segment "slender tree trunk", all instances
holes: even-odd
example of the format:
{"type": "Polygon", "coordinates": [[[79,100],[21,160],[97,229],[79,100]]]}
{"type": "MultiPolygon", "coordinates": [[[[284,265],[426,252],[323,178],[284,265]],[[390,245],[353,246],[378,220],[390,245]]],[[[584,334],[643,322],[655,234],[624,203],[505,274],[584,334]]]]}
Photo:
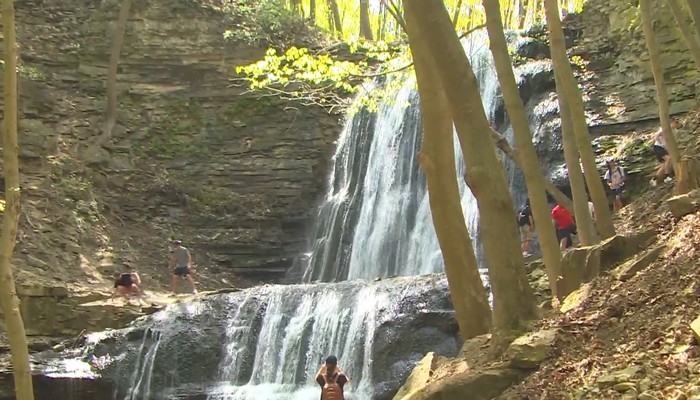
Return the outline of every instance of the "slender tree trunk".
{"type": "Polygon", "coordinates": [[[2,140],[3,152],[3,169],[5,181],[5,205],[0,236],[0,305],[4,316],[10,349],[16,396],[17,400],[33,400],[34,398],[28,346],[12,269],[12,261],[16,238],[20,208],[20,188],[17,128],[17,57],[15,27],[15,12],[13,0],[2,0],[2,12],[4,43],[4,115],[2,140]]]}
{"type": "Polygon", "coordinates": [[[314,0],[310,0],[309,3],[309,21],[313,24],[317,23],[316,22],[316,1],[314,0]]]}
{"type": "Polygon", "coordinates": [[[442,252],[452,300],[461,335],[464,340],[488,332],[491,325],[491,312],[487,297],[478,270],[478,265],[461,206],[454,155],[453,126],[446,99],[439,79],[435,74],[435,66],[426,47],[426,43],[417,32],[408,15],[406,15],[408,32],[420,97],[420,104],[424,133],[422,147],[419,157],[420,164],[426,175],[432,219],[442,252]]]}
{"type": "Polygon", "coordinates": [[[688,6],[694,23],[696,35],[700,41],[700,3],[696,0],[687,0],[688,6]]]}
{"type": "Polygon", "coordinates": [[[679,0],[666,0],[667,3],[676,21],[679,30],[690,51],[697,68],[700,70],[700,43],[697,36],[693,35],[692,28],[687,22],[687,17],[682,8],[679,0]]]}
{"type": "Polygon", "coordinates": [[[579,155],[576,144],[573,131],[573,125],[571,116],[570,105],[565,96],[561,94],[563,83],[559,73],[555,72],[555,80],[557,89],[560,112],[562,141],[574,206],[573,212],[576,219],[579,239],[582,245],[592,245],[598,241],[597,235],[588,207],[588,198],[586,192],[585,182],[579,161],[579,155]]]}
{"type": "MultiPolygon", "coordinates": [[[[520,169],[523,169],[519,154],[516,150],[512,148],[506,139],[499,133],[494,130],[491,130],[491,135],[498,149],[502,151],[506,156],[513,160],[520,169]]],[[[548,179],[544,178],[544,184],[545,190],[553,197],[555,201],[570,210],[574,210],[573,202],[559,189],[548,179]]]]}
{"type": "Polygon", "coordinates": [[[547,272],[553,298],[558,298],[557,281],[561,272],[561,254],[557,237],[551,225],[551,215],[545,190],[545,179],[541,171],[539,161],[533,144],[527,116],[514,75],[504,32],[504,28],[501,18],[499,0],[483,0],[483,4],[486,14],[486,21],[491,51],[493,55],[502,93],[507,111],[511,121],[515,137],[516,146],[519,150],[521,168],[525,177],[526,185],[544,262],[547,272]]]}
{"type": "Polygon", "coordinates": [[[453,116],[463,154],[467,162],[467,183],[476,198],[481,218],[481,232],[493,295],[493,306],[494,344],[497,349],[511,333],[522,329],[526,321],[536,318],[536,310],[533,293],[528,283],[520,248],[517,225],[513,216],[514,209],[503,166],[498,157],[490,134],[491,128],[484,111],[474,73],[451,23],[450,17],[441,0],[404,0],[405,12],[416,26],[417,34],[424,39],[436,66],[453,116]]]}
{"type": "Polygon", "coordinates": [[[387,20],[387,14],[386,7],[383,2],[380,2],[379,22],[377,36],[379,41],[384,41],[385,37],[385,33],[387,20]]]}
{"type": "Polygon", "coordinates": [[[605,238],[613,236],[615,232],[607,196],[597,167],[589,133],[581,94],[566,53],[565,39],[560,17],[557,0],[545,0],[545,11],[550,40],[550,46],[555,73],[559,73],[561,81],[561,90],[558,89],[558,97],[568,102],[568,106],[573,127],[574,136],[583,167],[584,175],[595,210],[597,226],[600,234],[605,238]]]}
{"type": "MultiPolygon", "coordinates": [[[[657,92],[659,113],[661,124],[666,141],[666,147],[672,160],[674,170],[678,171],[681,160],[681,156],[680,152],[671,123],[670,116],[668,95],[663,73],[658,45],[657,45],[653,28],[653,17],[651,5],[648,0],[640,0],[639,2],[642,20],[642,24],[649,56],[657,92]]],[[[681,187],[686,185],[677,185],[681,187]]]]}
{"type": "Polygon", "coordinates": [[[370,22],[369,7],[369,0],[360,0],[360,34],[364,39],[369,40],[374,40],[370,22]]]}
{"type": "Polygon", "coordinates": [[[456,6],[454,10],[452,19],[453,23],[453,27],[456,29],[459,19],[463,2],[463,0],[458,0],[456,6]]]}
{"type": "Polygon", "coordinates": [[[336,33],[338,37],[342,37],[342,32],[343,30],[342,25],[339,8],[336,0],[328,0],[328,4],[332,15],[334,28],[336,33]]]}
{"type": "Polygon", "coordinates": [[[102,133],[101,142],[111,139],[112,131],[116,123],[118,110],[116,81],[120,55],[124,40],[126,25],[132,0],[123,0],[117,23],[114,30],[114,41],[113,41],[108,69],[106,95],[107,93],[107,104],[105,118],[104,128],[102,133]]]}

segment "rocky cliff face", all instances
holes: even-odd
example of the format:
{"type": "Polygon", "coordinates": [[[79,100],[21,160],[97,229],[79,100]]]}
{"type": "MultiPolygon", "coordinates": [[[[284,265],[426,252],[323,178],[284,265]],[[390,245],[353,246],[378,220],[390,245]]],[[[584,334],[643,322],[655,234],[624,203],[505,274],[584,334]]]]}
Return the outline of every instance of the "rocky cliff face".
{"type": "Polygon", "coordinates": [[[325,182],[326,166],[334,138],[340,130],[340,116],[312,107],[299,108],[294,104],[242,94],[246,88],[231,85],[235,67],[258,60],[266,49],[224,40],[224,30],[236,28],[231,18],[222,11],[192,0],[151,0],[134,3],[128,23],[118,76],[120,107],[113,140],[104,149],[91,144],[99,133],[105,104],[104,88],[113,26],[119,10],[119,1],[96,2],[85,0],[26,0],[17,2],[18,33],[22,65],[21,138],[25,202],[19,245],[20,279],[53,281],[62,284],[102,284],[125,263],[138,267],[150,289],[169,283],[167,239],[173,236],[184,239],[199,266],[198,279],[210,287],[237,283],[238,277],[252,271],[257,278],[274,278],[282,273],[304,246],[305,223],[325,182]]]}
{"type": "MultiPolygon", "coordinates": [[[[654,82],[641,24],[638,7],[632,1],[620,0],[589,0],[582,15],[581,25],[583,32],[581,45],[572,52],[588,62],[583,75],[584,85],[590,97],[589,108],[595,110],[592,116],[596,123],[626,122],[658,117],[654,82]]],[[[678,30],[674,19],[664,2],[658,2],[655,23],[656,38],[662,50],[662,60],[672,113],[688,112],[693,107],[699,92],[700,75],[678,30]]],[[[687,25],[692,23],[688,15],[687,25]]]]}

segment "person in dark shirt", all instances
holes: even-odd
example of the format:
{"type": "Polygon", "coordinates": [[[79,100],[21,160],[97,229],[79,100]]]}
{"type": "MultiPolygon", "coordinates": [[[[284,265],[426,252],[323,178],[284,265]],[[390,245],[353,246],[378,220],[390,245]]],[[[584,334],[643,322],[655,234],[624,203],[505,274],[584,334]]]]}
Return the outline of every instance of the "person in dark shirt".
{"type": "Polygon", "coordinates": [[[527,257],[531,255],[532,242],[534,234],[534,221],[531,209],[529,197],[523,206],[519,211],[517,217],[521,240],[521,251],[524,257],[527,257]]]}
{"type": "Polygon", "coordinates": [[[131,268],[127,267],[127,271],[123,273],[118,273],[114,275],[115,279],[114,286],[114,291],[111,299],[114,300],[115,297],[120,296],[127,297],[127,299],[130,294],[134,293],[140,297],[141,293],[139,286],[141,282],[139,275],[135,272],[131,271],[131,268]]]}
{"type": "Polygon", "coordinates": [[[315,379],[322,389],[321,400],[344,400],[344,387],[349,381],[349,379],[337,365],[337,357],[331,355],[326,358],[325,363],[318,372],[315,379]]]}

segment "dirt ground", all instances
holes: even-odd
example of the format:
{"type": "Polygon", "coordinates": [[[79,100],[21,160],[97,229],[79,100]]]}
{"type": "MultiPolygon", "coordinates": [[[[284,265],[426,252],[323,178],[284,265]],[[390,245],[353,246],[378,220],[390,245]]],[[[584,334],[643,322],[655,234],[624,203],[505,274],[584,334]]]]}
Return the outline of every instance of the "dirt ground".
{"type": "MultiPolygon", "coordinates": [[[[617,218],[616,225],[619,232],[623,233],[653,228],[658,232],[657,241],[649,247],[665,244],[668,248],[657,261],[626,282],[620,282],[610,275],[602,276],[593,281],[592,293],[582,307],[565,315],[554,315],[539,322],[538,327],[558,329],[560,333],[550,359],[520,385],[504,393],[499,399],[515,400],[600,399],[635,398],[632,393],[605,387],[597,380],[605,375],[634,366],[639,367],[638,372],[629,380],[648,395],[645,399],[700,399],[700,347],[689,326],[700,314],[700,284],[699,277],[700,241],[700,213],[688,215],[678,220],[674,219],[664,202],[672,193],[672,182],[647,190],[644,194],[625,207],[617,218]]],[[[696,154],[700,140],[696,137],[700,115],[696,111],[686,118],[683,125],[686,134],[681,140],[688,154],[696,154]]]]}

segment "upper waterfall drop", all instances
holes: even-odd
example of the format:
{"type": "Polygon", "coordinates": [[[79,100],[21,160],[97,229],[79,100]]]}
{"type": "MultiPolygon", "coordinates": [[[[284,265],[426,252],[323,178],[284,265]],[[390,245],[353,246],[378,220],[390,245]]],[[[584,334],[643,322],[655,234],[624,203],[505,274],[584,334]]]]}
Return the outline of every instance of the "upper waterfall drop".
{"type": "MultiPolygon", "coordinates": [[[[414,77],[404,80],[392,103],[381,104],[377,113],[372,115],[362,111],[350,118],[338,141],[326,197],[319,210],[304,281],[334,281],[424,274],[443,271],[444,267],[440,247],[432,224],[425,178],[417,163],[417,155],[420,150],[422,134],[418,95],[414,77]]],[[[463,42],[478,81],[483,104],[489,118],[495,126],[498,120],[503,118],[499,86],[485,34],[474,34],[463,42]]],[[[476,249],[480,251],[477,238],[479,217],[476,202],[464,181],[459,179],[459,185],[464,215],[476,249]]],[[[458,176],[464,176],[466,167],[456,137],[455,148],[458,176]]],[[[505,161],[508,175],[513,181],[515,172],[509,159],[505,161]]],[[[506,135],[513,137],[507,126],[502,127],[506,135]]],[[[391,76],[386,79],[401,79],[391,76]]]]}

